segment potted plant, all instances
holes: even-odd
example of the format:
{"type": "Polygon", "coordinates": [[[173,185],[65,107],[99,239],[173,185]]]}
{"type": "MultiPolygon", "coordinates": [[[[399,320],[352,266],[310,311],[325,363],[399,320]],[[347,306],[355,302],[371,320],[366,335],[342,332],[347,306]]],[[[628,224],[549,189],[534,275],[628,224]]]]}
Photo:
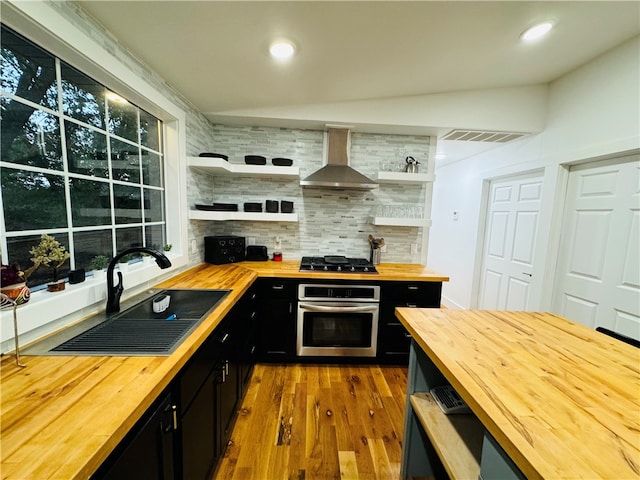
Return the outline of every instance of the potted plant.
{"type": "Polygon", "coordinates": [[[59,280],[58,275],[60,267],[70,258],[70,254],[64,250],[66,250],[54,237],[46,234],[42,234],[40,243],[36,246],[31,248],[30,253],[32,256],[31,260],[34,265],[42,265],[52,269],[52,282],[47,285],[47,290],[51,292],[61,291],[65,289],[65,284],[64,280],[59,280]]]}
{"type": "Polygon", "coordinates": [[[30,298],[30,290],[26,285],[26,281],[30,273],[38,267],[29,269],[26,273],[20,270],[17,264],[11,265],[1,265],[0,268],[1,277],[0,282],[0,292],[19,305],[28,302],[30,298]]]}
{"type": "Polygon", "coordinates": [[[163,245],[162,249],[166,252],[170,251],[172,248],[172,244],[167,243],[163,245]]]}
{"type": "Polygon", "coordinates": [[[91,266],[93,273],[93,278],[97,280],[101,280],[105,278],[105,273],[104,269],[108,266],[110,259],[106,256],[102,255],[98,255],[93,257],[91,261],[91,266]]]}
{"type": "Polygon", "coordinates": [[[118,261],[118,266],[120,270],[120,271],[124,271],[128,270],[129,266],[129,261],[133,258],[133,254],[129,254],[122,256],[118,261]]]}

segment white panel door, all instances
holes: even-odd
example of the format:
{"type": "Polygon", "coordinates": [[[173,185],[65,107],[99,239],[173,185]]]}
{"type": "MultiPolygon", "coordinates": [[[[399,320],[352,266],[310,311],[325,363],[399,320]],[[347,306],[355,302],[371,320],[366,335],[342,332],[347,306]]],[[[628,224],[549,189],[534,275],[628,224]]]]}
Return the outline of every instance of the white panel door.
{"type": "Polygon", "coordinates": [[[539,212],[542,190],[542,177],[536,174],[492,181],[490,185],[486,221],[483,258],[478,299],[478,309],[527,310],[528,306],[531,277],[533,267],[535,242],[537,233],[539,212]]]}
{"type": "Polygon", "coordinates": [[[640,338],[640,166],[638,154],[613,161],[598,162],[572,168],[570,172],[563,221],[563,228],[552,305],[553,311],[573,320],[593,328],[602,326],[634,338],[640,338]]]}

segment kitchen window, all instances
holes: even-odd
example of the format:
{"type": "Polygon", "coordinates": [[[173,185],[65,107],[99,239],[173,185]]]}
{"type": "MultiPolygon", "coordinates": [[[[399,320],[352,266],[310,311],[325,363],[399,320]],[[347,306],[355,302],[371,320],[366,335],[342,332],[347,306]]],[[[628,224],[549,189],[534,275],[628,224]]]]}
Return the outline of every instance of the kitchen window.
{"type": "MultiPolygon", "coordinates": [[[[2,24],[1,39],[2,63],[0,92],[1,124],[0,180],[2,188],[0,199],[2,263],[19,263],[23,269],[31,265],[29,250],[39,242],[42,232],[53,236],[70,252],[71,257],[61,270],[61,278],[71,269],[91,270],[91,259],[98,255],[112,256],[125,248],[142,245],[159,249],[166,241],[165,186],[162,121],[8,28],[2,24]]],[[[33,286],[49,282],[50,269],[39,268],[30,278],[29,285],[33,286]]]]}

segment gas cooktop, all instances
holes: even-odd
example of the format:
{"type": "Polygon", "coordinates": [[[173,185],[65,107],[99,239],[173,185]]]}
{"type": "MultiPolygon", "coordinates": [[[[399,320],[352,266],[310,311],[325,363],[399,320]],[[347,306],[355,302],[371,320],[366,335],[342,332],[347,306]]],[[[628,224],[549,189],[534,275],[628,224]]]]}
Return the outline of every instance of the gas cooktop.
{"type": "Polygon", "coordinates": [[[369,260],[362,258],[350,258],[343,256],[336,256],[310,257],[302,257],[300,271],[324,271],[348,273],[378,273],[374,265],[369,260]]]}

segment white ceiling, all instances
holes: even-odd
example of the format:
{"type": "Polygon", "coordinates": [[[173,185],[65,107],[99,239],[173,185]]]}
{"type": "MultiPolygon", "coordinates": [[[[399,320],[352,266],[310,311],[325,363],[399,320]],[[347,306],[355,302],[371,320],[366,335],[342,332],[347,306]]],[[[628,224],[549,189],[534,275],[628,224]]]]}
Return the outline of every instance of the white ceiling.
{"type": "MultiPolygon", "coordinates": [[[[529,1],[445,1],[296,1],[282,2],[260,1],[107,1],[91,0],[76,2],[115,36],[124,46],[161,76],[212,121],[232,123],[234,116],[241,117],[252,111],[302,109],[306,105],[338,104],[342,102],[365,101],[548,83],[640,33],[640,2],[587,1],[551,2],[529,1]],[[272,61],[268,55],[269,44],[278,37],[290,38],[299,50],[293,60],[285,64],[272,61]],[[552,20],[556,26],[547,38],[533,45],[524,45],[518,37],[526,28],[542,20],[552,20]]],[[[457,155],[468,155],[469,145],[464,146],[457,155]]]]}

